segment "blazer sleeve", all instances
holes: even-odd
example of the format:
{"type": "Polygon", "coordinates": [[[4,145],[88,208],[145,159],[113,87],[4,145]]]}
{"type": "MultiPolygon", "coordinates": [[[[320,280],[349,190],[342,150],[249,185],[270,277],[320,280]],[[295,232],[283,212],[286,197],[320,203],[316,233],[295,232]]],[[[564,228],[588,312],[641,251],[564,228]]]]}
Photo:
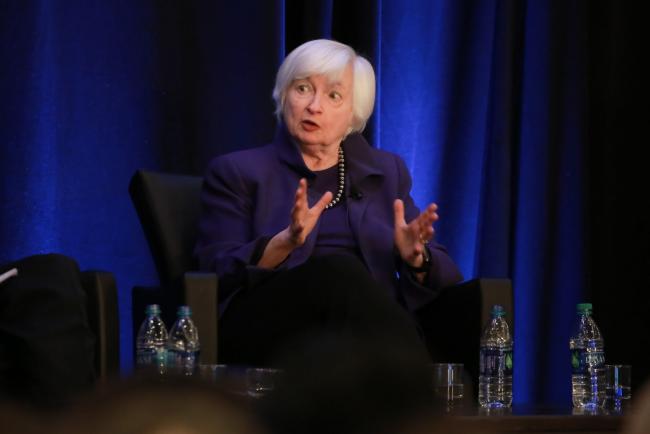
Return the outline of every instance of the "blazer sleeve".
{"type": "Polygon", "coordinates": [[[227,155],[216,158],[210,165],[203,182],[201,197],[202,210],[199,225],[199,233],[195,252],[201,270],[216,271],[220,280],[219,299],[227,299],[235,289],[244,286],[247,280],[254,278],[260,278],[272,272],[255,267],[271,237],[267,236],[254,237],[253,226],[254,200],[257,188],[256,184],[243,178],[235,157],[227,155]]]}
{"type": "MultiPolygon", "coordinates": [[[[429,270],[423,283],[419,283],[415,277],[398,254],[397,261],[397,268],[400,278],[400,287],[404,296],[406,304],[409,310],[413,310],[433,300],[442,288],[455,284],[463,280],[462,274],[448,253],[445,247],[431,240],[428,245],[431,261],[429,270]]],[[[410,194],[412,186],[412,180],[404,161],[396,155],[398,178],[398,196],[404,203],[406,222],[410,221],[419,215],[420,211],[415,204],[410,194]]]]}

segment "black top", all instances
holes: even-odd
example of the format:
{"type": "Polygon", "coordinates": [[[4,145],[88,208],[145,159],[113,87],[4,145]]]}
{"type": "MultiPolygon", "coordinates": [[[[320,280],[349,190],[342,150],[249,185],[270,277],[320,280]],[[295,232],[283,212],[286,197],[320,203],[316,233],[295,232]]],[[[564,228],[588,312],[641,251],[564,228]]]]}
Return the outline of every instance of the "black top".
{"type": "MultiPolygon", "coordinates": [[[[321,256],[331,254],[350,254],[359,257],[357,245],[356,241],[350,227],[345,197],[344,195],[341,199],[334,207],[324,210],[320,217],[320,222],[319,229],[313,253],[314,256],[321,256]]],[[[321,171],[314,171],[315,177],[312,181],[310,188],[320,196],[329,190],[334,195],[336,195],[339,183],[338,176],[338,164],[321,171]]]]}

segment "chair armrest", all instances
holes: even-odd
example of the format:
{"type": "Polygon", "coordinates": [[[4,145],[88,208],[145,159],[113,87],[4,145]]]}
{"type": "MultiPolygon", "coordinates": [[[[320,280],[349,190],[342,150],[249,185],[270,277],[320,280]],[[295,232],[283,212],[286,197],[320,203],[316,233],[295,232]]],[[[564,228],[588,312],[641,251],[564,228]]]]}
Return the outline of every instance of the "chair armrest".
{"type": "Polygon", "coordinates": [[[185,304],[191,307],[193,320],[198,329],[201,347],[200,362],[203,364],[213,364],[217,363],[217,336],[218,318],[217,301],[218,279],[216,273],[194,272],[186,272],[184,275],[184,286],[185,304]]]}
{"type": "Polygon", "coordinates": [[[113,274],[101,271],[83,271],[81,275],[81,282],[87,296],[87,305],[88,323],[96,338],[95,347],[95,368],[99,379],[103,381],[119,373],[119,322],[117,302],[117,289],[113,274]]]}

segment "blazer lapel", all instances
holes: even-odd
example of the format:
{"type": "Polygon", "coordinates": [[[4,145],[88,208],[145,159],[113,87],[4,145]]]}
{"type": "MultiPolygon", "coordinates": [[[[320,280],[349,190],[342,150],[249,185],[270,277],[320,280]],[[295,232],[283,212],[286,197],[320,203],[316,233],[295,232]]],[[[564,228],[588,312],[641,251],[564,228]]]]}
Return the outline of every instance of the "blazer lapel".
{"type": "Polygon", "coordinates": [[[367,244],[366,235],[371,236],[363,225],[365,214],[369,205],[380,191],[384,180],[384,174],[376,161],[371,147],[360,134],[353,134],[342,143],[345,154],[346,170],[346,198],[350,226],[357,240],[363,258],[367,265],[372,268],[372,255],[367,244]]]}
{"type": "MultiPolygon", "coordinates": [[[[283,164],[289,167],[292,171],[296,173],[298,179],[305,178],[309,181],[315,177],[315,174],[307,168],[301,155],[297,145],[292,141],[288,132],[282,123],[278,128],[274,142],[279,161],[283,164]]],[[[297,249],[291,254],[287,264],[288,268],[292,268],[305,262],[311,255],[314,249],[320,223],[320,218],[302,246],[297,249]]],[[[319,198],[313,190],[308,189],[308,202],[311,207],[319,198]]],[[[293,199],[294,192],[298,186],[297,181],[291,193],[293,199]]],[[[290,217],[287,213],[287,223],[290,217]]]]}

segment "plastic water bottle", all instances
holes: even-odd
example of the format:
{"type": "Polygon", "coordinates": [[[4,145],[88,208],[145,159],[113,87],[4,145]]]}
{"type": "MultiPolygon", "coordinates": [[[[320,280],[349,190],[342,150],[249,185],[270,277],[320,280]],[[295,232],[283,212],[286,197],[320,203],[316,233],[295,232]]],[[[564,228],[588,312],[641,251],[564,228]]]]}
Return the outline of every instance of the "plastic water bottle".
{"type": "Polygon", "coordinates": [[[167,330],[160,316],[161,311],[159,305],[153,304],[146,307],[145,311],[146,317],[139,330],[136,340],[136,368],[141,371],[145,371],[156,372],[160,374],[164,374],[166,365],[166,345],[168,337],[167,330]]]}
{"type": "Polygon", "coordinates": [[[604,405],[606,393],[605,376],[605,364],[604,343],[600,331],[591,315],[593,305],[589,303],[579,303],[577,307],[577,319],[575,329],[569,341],[571,356],[572,378],[572,399],[574,408],[583,408],[589,410],[594,410],[604,405]]]}
{"type": "Polygon", "coordinates": [[[200,350],[198,331],[191,318],[191,309],[187,306],[180,306],[177,311],[177,319],[171,328],[167,342],[168,364],[170,370],[177,374],[189,376],[193,375],[198,365],[200,350]]]}
{"type": "Polygon", "coordinates": [[[491,319],[484,329],[480,343],[479,403],[484,408],[506,408],[511,406],[512,402],[513,343],[508,324],[505,319],[505,311],[501,305],[494,305],[491,312],[491,319]]]}

